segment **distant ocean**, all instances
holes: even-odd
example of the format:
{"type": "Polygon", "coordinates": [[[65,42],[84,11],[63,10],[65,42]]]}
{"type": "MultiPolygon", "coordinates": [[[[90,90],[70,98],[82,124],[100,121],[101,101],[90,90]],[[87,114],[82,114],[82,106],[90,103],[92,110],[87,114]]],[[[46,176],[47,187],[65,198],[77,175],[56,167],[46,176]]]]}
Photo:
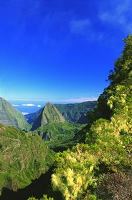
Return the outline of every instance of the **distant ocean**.
{"type": "Polygon", "coordinates": [[[10,101],[10,102],[14,108],[20,111],[20,113],[21,111],[23,115],[30,114],[28,113],[33,113],[37,111],[42,108],[45,104],[45,103],[41,101],[42,102],[32,101],[34,102],[30,101],[19,101],[13,100],[15,101],[10,101]]]}

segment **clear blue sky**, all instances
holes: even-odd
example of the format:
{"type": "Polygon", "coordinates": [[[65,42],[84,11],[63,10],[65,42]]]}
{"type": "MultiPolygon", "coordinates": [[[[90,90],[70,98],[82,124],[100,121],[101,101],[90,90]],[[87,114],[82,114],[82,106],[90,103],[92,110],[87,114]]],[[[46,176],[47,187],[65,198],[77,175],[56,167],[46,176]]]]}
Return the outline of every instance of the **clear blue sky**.
{"type": "Polygon", "coordinates": [[[132,4],[131,0],[51,0],[1,0],[0,3],[0,95],[8,99],[44,99],[53,101],[60,100],[71,101],[96,97],[101,93],[108,83],[106,81],[108,73],[113,67],[114,62],[120,55],[123,45],[122,39],[127,36],[127,34],[132,33],[132,16],[131,12],[132,4]]]}

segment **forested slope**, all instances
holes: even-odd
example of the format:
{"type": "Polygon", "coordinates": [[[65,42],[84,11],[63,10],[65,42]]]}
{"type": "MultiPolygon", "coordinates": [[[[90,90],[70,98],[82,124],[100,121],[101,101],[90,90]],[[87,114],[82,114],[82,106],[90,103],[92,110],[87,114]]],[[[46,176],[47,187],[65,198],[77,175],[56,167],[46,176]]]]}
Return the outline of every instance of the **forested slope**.
{"type": "Polygon", "coordinates": [[[91,124],[88,125],[82,133],[85,137],[85,142],[74,147],[70,150],[60,153],[56,157],[56,169],[52,177],[53,189],[60,191],[64,199],[68,200],[72,199],[76,199],[80,200],[85,199],[102,199],[113,200],[117,199],[124,200],[128,200],[132,199],[131,193],[132,185],[131,181],[132,175],[131,176],[132,157],[131,159],[132,139],[131,135],[132,133],[132,36],[128,36],[125,41],[125,46],[122,54],[115,64],[114,70],[110,73],[109,78],[110,83],[109,87],[105,89],[103,93],[99,98],[97,108],[93,114],[91,124]]]}
{"type": "Polygon", "coordinates": [[[39,177],[39,176],[47,171],[52,164],[54,159],[53,157],[53,153],[50,151],[48,147],[41,138],[37,135],[30,133],[26,133],[15,128],[11,127],[6,127],[2,125],[0,125],[0,192],[4,186],[5,187],[15,191],[20,188],[23,188],[28,185],[35,179],[39,177]]]}

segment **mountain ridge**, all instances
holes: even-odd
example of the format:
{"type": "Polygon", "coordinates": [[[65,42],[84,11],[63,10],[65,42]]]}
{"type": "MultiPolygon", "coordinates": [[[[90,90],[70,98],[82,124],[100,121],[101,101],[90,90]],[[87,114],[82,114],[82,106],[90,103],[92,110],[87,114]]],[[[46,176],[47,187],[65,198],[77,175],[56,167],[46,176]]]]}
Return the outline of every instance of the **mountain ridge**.
{"type": "Polygon", "coordinates": [[[21,112],[15,109],[9,102],[4,99],[5,98],[0,97],[0,123],[4,125],[11,126],[13,126],[17,128],[28,130],[30,129],[30,125],[28,123],[25,119],[21,112]]]}
{"type": "MultiPolygon", "coordinates": [[[[76,103],[60,104],[53,104],[59,111],[65,119],[67,121],[73,123],[81,123],[83,124],[86,120],[84,122],[84,118],[86,118],[87,112],[92,111],[96,106],[97,102],[95,101],[86,101],[88,102],[76,103]]],[[[26,120],[27,118],[28,123],[33,124],[33,123],[40,114],[42,112],[43,108],[42,107],[39,111],[25,115],[26,120]]]]}

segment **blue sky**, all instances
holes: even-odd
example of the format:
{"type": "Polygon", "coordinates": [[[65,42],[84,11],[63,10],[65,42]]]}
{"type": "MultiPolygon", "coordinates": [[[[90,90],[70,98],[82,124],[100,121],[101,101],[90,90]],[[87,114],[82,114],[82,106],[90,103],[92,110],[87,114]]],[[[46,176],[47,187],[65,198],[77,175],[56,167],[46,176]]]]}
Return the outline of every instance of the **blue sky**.
{"type": "Polygon", "coordinates": [[[113,67],[115,61],[119,56],[122,50],[123,44],[122,39],[132,32],[132,16],[131,12],[132,4],[132,0],[99,0],[18,0],[1,0],[0,3],[0,96],[9,99],[34,100],[51,101],[79,102],[84,100],[96,98],[108,84],[107,80],[107,76],[109,72],[113,67]]]}

